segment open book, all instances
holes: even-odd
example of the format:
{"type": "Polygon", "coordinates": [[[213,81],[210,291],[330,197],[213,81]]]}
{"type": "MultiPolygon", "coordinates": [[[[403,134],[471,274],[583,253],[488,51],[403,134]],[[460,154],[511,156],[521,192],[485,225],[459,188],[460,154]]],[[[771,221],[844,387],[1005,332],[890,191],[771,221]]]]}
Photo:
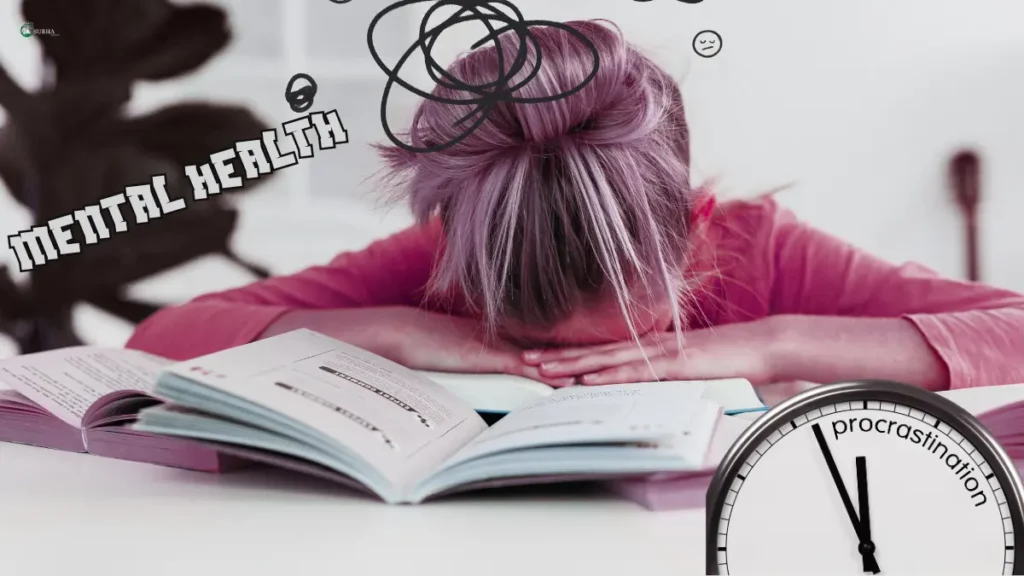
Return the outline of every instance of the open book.
{"type": "Polygon", "coordinates": [[[654,383],[560,389],[506,416],[490,428],[470,404],[427,377],[375,355],[309,330],[300,330],[177,364],[163,371],[152,393],[169,403],[141,411],[135,430],[197,440],[228,453],[329,478],[368,491],[389,503],[415,503],[444,494],[498,484],[642,476],[662,472],[679,472],[702,467],[722,407],[702,398],[704,386],[681,383],[654,383]]]}
{"type": "MultiPolygon", "coordinates": [[[[662,474],[640,479],[617,482],[611,485],[618,493],[651,509],[662,510],[704,508],[707,488],[712,476],[728,450],[759,414],[749,412],[735,416],[725,416],[719,422],[707,455],[704,469],[675,474],[662,474]]],[[[1024,383],[956,389],[937,393],[959,405],[977,418],[991,433],[996,441],[1004,448],[1019,470],[1024,472],[1024,383]]]]}
{"type": "Polygon", "coordinates": [[[82,346],[14,357],[0,361],[0,441],[17,443],[209,472],[218,472],[241,464],[240,460],[225,457],[212,449],[187,440],[157,436],[134,430],[124,425],[134,420],[139,410],[157,403],[148,393],[156,382],[157,373],[172,362],[139,351],[110,349],[82,346]]]}
{"type": "Polygon", "coordinates": [[[1018,468],[1024,468],[1024,384],[1013,384],[1009,385],[978,387],[952,390],[939,393],[977,417],[979,422],[989,430],[993,437],[1006,451],[1009,457],[1017,462],[1018,468]]]}
{"type": "MultiPolygon", "coordinates": [[[[440,384],[470,404],[489,421],[537,402],[554,393],[556,389],[542,383],[522,377],[498,374],[469,374],[429,372],[421,371],[423,375],[440,384]]],[[[687,382],[687,386],[698,386],[702,388],[702,398],[719,404],[727,415],[761,412],[767,409],[748,380],[736,378],[699,382],[687,382]]]]}

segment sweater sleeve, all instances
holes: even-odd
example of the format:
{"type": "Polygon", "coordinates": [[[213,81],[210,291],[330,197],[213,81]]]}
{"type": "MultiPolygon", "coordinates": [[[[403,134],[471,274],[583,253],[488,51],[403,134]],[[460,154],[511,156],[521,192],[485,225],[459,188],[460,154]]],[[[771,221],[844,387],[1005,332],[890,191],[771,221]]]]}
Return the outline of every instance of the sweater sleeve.
{"type": "Polygon", "coordinates": [[[792,213],[768,201],[764,205],[763,238],[770,251],[769,264],[773,269],[769,300],[772,314],[792,314],[903,318],[912,323],[946,364],[951,388],[956,388],[1024,382],[1024,295],[976,283],[943,278],[922,266],[914,264],[895,265],[856,248],[843,241],[798,221],[792,213]]]}
{"type": "Polygon", "coordinates": [[[176,360],[192,358],[254,341],[276,320],[285,313],[297,309],[327,309],[390,306],[418,306],[422,301],[440,243],[441,234],[439,224],[413,227],[373,243],[361,251],[342,253],[326,265],[312,267],[291,275],[275,277],[227,291],[205,295],[184,304],[160,310],[138,326],[125,346],[176,360]]]}

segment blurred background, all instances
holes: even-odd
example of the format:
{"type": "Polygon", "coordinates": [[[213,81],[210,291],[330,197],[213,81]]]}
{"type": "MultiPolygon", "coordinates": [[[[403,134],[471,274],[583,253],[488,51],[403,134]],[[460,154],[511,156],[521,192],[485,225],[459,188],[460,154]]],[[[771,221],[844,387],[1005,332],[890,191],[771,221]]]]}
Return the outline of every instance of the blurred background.
{"type": "MultiPolygon", "coordinates": [[[[671,0],[515,0],[528,19],[609,18],[681,81],[691,127],[694,168],[699,178],[716,178],[725,197],[747,197],[792,182],[779,199],[813,224],[892,261],[916,260],[948,276],[967,277],[964,218],[950,182],[950,160],[961,150],[975,151],[980,162],[979,273],[982,282],[1024,292],[1024,260],[1017,253],[1024,239],[1024,3],[1007,0],[867,0],[841,4],[811,0],[710,0],[694,5],[671,0]],[[714,58],[696,58],[690,45],[695,34],[708,28],[720,33],[724,49],[714,58]]],[[[232,43],[193,73],[164,80],[135,82],[128,114],[144,114],[174,103],[198,100],[244,105],[270,127],[295,117],[282,97],[289,78],[300,71],[311,75],[319,85],[314,110],[337,109],[352,141],[281,172],[236,200],[239,218],[230,242],[235,254],[278,275],[326,262],[339,251],[357,249],[410,223],[403,208],[382,209],[370,176],[380,167],[366,143],[384,141],[378,114],[385,75],[372,63],[366,44],[367,26],[385,0],[217,0],[228,14],[232,43]]],[[[208,255],[130,284],[126,291],[133,297],[162,306],[250,282],[255,277],[221,255],[208,255]]],[[[44,85],[46,69],[38,37],[24,37],[19,31],[25,21],[19,1],[0,2],[0,63],[23,88],[35,91],[44,85]]],[[[73,306],[72,324],[79,337],[88,343],[123,345],[133,323],[85,302],[73,306]]],[[[389,16],[378,28],[376,46],[390,63],[415,42],[424,5],[389,16]]],[[[32,225],[32,215],[0,182],[0,231],[5,238],[32,225]]],[[[435,55],[444,64],[483,34],[479,24],[457,27],[442,37],[435,55]]],[[[412,99],[393,100],[393,126],[409,115],[412,99]]],[[[0,246],[0,262],[16,269],[12,252],[0,246]]],[[[0,356],[13,354],[19,348],[8,338],[0,346],[0,356]]],[[[56,25],[36,20],[34,28],[63,32],[56,25]]],[[[23,287],[27,275],[10,272],[23,287]]],[[[410,64],[408,78],[423,66],[410,64]]]]}

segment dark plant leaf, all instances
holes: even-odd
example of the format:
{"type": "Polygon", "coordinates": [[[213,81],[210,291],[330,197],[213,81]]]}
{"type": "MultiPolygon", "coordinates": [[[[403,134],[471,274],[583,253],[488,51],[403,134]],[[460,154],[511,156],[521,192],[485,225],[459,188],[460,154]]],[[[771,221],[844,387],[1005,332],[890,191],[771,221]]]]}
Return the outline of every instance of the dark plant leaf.
{"type": "Polygon", "coordinates": [[[4,108],[10,115],[20,115],[26,113],[31,109],[33,97],[11,77],[4,66],[0,62],[0,107],[4,108]]]}
{"type": "Polygon", "coordinates": [[[8,321],[15,319],[19,314],[19,312],[26,310],[28,306],[28,300],[21,289],[15,284],[10,275],[6,266],[0,266],[0,319],[8,321]]]}
{"type": "Polygon", "coordinates": [[[23,137],[17,132],[17,128],[9,123],[0,128],[0,177],[15,200],[21,204],[27,204],[26,191],[30,184],[32,168],[30,160],[25,149],[21,144],[23,137]]]}
{"type": "Polygon", "coordinates": [[[160,80],[188,73],[200,67],[229,43],[231,36],[226,13],[220,8],[209,5],[196,4],[177,8],[155,34],[136,47],[134,57],[124,64],[132,78],[152,80],[160,80]]]}
{"type": "Polygon", "coordinates": [[[121,68],[125,56],[131,54],[132,49],[154,35],[177,8],[165,0],[22,0],[22,14],[27,22],[32,22],[36,27],[53,29],[57,35],[38,35],[34,38],[41,43],[45,55],[56,65],[59,79],[97,74],[106,75],[121,68]]]}
{"type": "MultiPolygon", "coordinates": [[[[131,206],[123,204],[121,210],[129,230],[86,247],[84,236],[76,225],[71,228],[73,239],[84,247],[82,251],[47,263],[33,270],[33,298],[49,307],[57,306],[69,299],[85,299],[111,294],[123,286],[204,255],[227,253],[238,214],[226,205],[221,195],[197,202],[192,197],[191,185],[177,164],[150,155],[136,147],[110,146],[91,151],[78,150],[65,156],[62,163],[65,168],[48,175],[44,180],[35,221],[42,222],[97,202],[122,190],[128,185],[149,183],[152,174],[165,174],[169,199],[185,199],[186,208],[137,225],[131,206]]],[[[104,214],[107,229],[114,232],[114,221],[104,214]]]]}
{"type": "Polygon", "coordinates": [[[141,322],[146,318],[161,309],[159,305],[136,301],[114,293],[110,294],[98,295],[88,299],[90,303],[107,312],[136,324],[141,322]]]}
{"type": "Polygon", "coordinates": [[[166,107],[150,114],[127,119],[117,125],[112,131],[112,138],[138,143],[139,147],[183,166],[208,162],[211,154],[230,148],[238,141],[260,139],[263,131],[269,129],[269,125],[260,119],[248,109],[238,106],[208,103],[184,103],[166,107]]]}
{"type": "MultiPolygon", "coordinates": [[[[199,103],[181,104],[138,117],[124,118],[123,107],[130,99],[133,80],[158,80],[190,72],[205,63],[231,40],[225,11],[208,4],[175,5],[165,0],[22,0],[23,15],[37,28],[52,28],[57,35],[36,35],[56,71],[56,83],[33,95],[23,89],[0,67],[0,105],[7,111],[7,124],[0,128],[0,174],[17,201],[31,210],[37,225],[97,203],[135,184],[148,184],[154,174],[164,174],[169,199],[183,198],[187,207],[138,225],[131,203],[120,205],[128,231],[116,233],[114,220],[104,211],[103,220],[113,236],[88,246],[79,225],[71,226],[72,239],[83,249],[31,270],[30,289],[18,287],[0,267],[0,331],[13,335],[24,353],[81,343],[70,322],[74,304],[87,301],[131,322],[139,322],[157,309],[156,305],[124,298],[125,286],[208,254],[220,254],[260,277],[270,272],[237,256],[229,243],[239,214],[226,202],[227,191],[203,201],[194,200],[183,166],[207,162],[211,154],[232,147],[237,140],[258,139],[268,126],[243,107],[199,103]]],[[[246,181],[243,191],[265,180],[246,181]]]]}
{"type": "Polygon", "coordinates": [[[58,35],[37,35],[45,54],[56,66],[58,81],[74,78],[102,76],[154,80],[168,78],[195,70],[227,45],[230,39],[226,13],[221,8],[206,4],[177,5],[164,0],[23,0],[22,9],[24,17],[38,28],[52,28],[58,35]]]}

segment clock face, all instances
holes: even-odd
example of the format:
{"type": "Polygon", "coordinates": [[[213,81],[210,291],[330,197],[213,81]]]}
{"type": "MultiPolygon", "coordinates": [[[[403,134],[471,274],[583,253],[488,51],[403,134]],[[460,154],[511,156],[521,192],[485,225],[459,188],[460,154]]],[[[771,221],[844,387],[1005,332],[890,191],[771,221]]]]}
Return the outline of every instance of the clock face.
{"type": "Polygon", "coordinates": [[[1022,522],[1019,481],[1002,454],[967,414],[947,413],[924,401],[837,400],[793,405],[747,437],[749,451],[736,446],[726,472],[720,469],[709,505],[709,570],[714,557],[718,574],[808,573],[851,574],[877,573],[886,574],[1014,574],[1015,548],[1022,522]]]}

